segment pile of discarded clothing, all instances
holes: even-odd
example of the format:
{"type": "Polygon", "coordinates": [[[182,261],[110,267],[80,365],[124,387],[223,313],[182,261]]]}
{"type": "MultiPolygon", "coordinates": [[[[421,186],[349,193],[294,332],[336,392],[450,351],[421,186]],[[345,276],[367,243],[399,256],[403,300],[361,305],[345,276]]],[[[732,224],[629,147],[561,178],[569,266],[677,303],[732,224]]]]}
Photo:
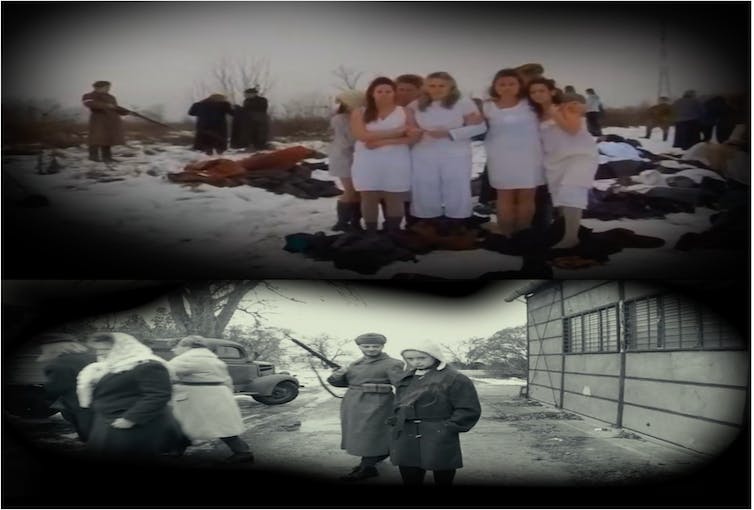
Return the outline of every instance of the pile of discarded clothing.
{"type": "Polygon", "coordinates": [[[188,164],[183,172],[168,174],[168,179],[172,182],[190,184],[204,183],[220,187],[247,185],[258,187],[277,194],[288,194],[305,199],[312,199],[337,196],[342,193],[332,181],[319,180],[311,177],[313,171],[320,168],[320,165],[306,163],[303,160],[319,156],[314,150],[301,146],[296,146],[270,152],[257,154],[237,161],[223,158],[209,160],[188,164]]]}

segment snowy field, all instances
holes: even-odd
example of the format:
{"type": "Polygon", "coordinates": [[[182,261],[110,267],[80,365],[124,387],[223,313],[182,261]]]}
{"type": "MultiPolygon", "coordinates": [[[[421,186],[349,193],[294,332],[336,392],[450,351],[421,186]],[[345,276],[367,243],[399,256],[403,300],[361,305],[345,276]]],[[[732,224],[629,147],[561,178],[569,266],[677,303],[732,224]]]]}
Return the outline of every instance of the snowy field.
{"type": "MultiPolygon", "coordinates": [[[[373,276],[335,268],[331,262],[313,260],[283,250],[285,236],[294,233],[332,232],[328,229],[335,223],[335,197],[304,200],[288,195],[277,195],[255,187],[218,188],[209,185],[187,186],[167,181],[166,174],[183,170],[185,164],[209,158],[183,146],[130,140],[127,146],[114,148],[114,156],[121,161],[108,169],[104,163],[88,161],[85,146],[56,150],[57,160],[62,167],[59,173],[46,175],[37,174],[37,156],[3,156],[3,169],[29,192],[42,194],[50,200],[50,206],[25,209],[23,218],[42,221],[56,232],[86,232],[92,240],[100,237],[127,240],[131,248],[146,248],[155,253],[163,253],[178,266],[184,258],[212,260],[217,267],[233,268],[235,272],[269,278],[364,278],[389,279],[400,272],[455,279],[471,279],[492,271],[515,271],[521,268],[522,258],[480,249],[469,251],[437,251],[418,257],[418,262],[397,262],[383,268],[373,276]]],[[[589,219],[582,223],[597,232],[619,227],[664,239],[667,243],[659,249],[627,249],[611,256],[606,264],[583,269],[554,269],[554,278],[669,277],[667,266],[681,267],[687,263],[701,265],[735,263],[739,255],[716,250],[681,252],[672,248],[685,232],[701,232],[709,228],[710,209],[698,208],[694,214],[670,214],[664,219],[604,221],[589,219]]],[[[605,132],[639,140],[645,148],[655,153],[682,154],[661,140],[659,130],[655,130],[651,140],[642,139],[644,127],[631,128],[606,128],[605,132]]],[[[481,143],[474,143],[474,172],[476,176],[484,169],[485,154],[481,143]]],[[[22,189],[12,181],[4,191],[4,198],[14,201],[24,197],[22,189]]],[[[322,141],[307,141],[299,144],[324,152],[328,145],[322,141]]],[[[249,154],[231,150],[222,157],[241,160],[249,154]]],[[[332,180],[326,171],[314,171],[312,178],[332,180]]],[[[276,148],[298,145],[277,143],[276,148]]],[[[44,165],[48,164],[51,153],[46,153],[44,165]]],[[[596,186],[605,186],[610,182],[598,181],[596,186]]]]}

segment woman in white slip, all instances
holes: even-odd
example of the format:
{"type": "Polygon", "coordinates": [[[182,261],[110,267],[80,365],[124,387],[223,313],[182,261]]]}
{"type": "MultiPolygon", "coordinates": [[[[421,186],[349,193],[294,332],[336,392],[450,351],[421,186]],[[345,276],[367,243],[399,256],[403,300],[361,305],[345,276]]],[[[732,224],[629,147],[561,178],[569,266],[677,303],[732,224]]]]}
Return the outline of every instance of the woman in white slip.
{"type": "Polygon", "coordinates": [[[329,173],[340,180],[343,191],[337,202],[337,222],[332,228],[336,231],[360,230],[361,213],[359,193],[354,189],[351,173],[355,140],[351,132],[350,123],[350,115],[354,110],[364,105],[364,93],[356,90],[347,90],[340,93],[336,98],[338,109],[331,118],[330,126],[334,136],[328,150],[328,161],[329,173]]]}
{"type": "Polygon", "coordinates": [[[421,219],[445,217],[450,223],[460,227],[472,213],[472,199],[470,183],[472,166],[471,137],[486,132],[486,125],[474,101],[469,98],[462,98],[453,77],[445,72],[433,72],[426,77],[423,89],[418,99],[407,106],[414,112],[415,121],[422,134],[421,139],[411,149],[412,165],[412,196],[411,215],[421,219]]]}
{"type": "Polygon", "coordinates": [[[577,94],[567,93],[561,96],[555,104],[557,92],[553,81],[543,78],[532,80],[528,85],[527,94],[539,117],[544,155],[545,174],[554,206],[559,208],[565,223],[565,235],[553,248],[570,249],[579,243],[578,234],[582,213],[588,203],[588,191],[592,186],[599,163],[598,149],[593,137],[587,129],[585,118],[585,98],[577,94]]]}
{"type": "Polygon", "coordinates": [[[530,103],[526,100],[524,84],[518,72],[513,69],[502,69],[496,73],[489,91],[490,99],[483,104],[483,113],[488,123],[488,130],[485,140],[490,183],[497,192],[496,212],[500,234],[508,236],[530,227],[535,211],[535,196],[537,187],[545,183],[544,176],[543,157],[537,116],[530,103]]]}
{"type": "Polygon", "coordinates": [[[409,145],[419,137],[410,110],[396,104],[395,97],[396,87],[394,82],[386,77],[377,77],[369,86],[366,92],[366,107],[355,110],[351,117],[351,129],[356,140],[352,170],[353,187],[361,194],[361,206],[367,234],[376,234],[380,200],[384,200],[386,207],[384,229],[388,232],[400,229],[404,211],[403,204],[405,193],[410,190],[411,174],[411,161],[409,145]]]}

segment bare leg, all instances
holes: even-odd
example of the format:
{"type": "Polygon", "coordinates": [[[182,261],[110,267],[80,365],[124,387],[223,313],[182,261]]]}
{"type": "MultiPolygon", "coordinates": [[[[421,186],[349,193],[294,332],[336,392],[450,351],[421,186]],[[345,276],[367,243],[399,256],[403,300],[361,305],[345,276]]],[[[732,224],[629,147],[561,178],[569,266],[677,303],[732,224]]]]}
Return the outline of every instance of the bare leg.
{"type": "Polygon", "coordinates": [[[370,191],[363,191],[361,194],[361,205],[362,215],[364,219],[367,233],[376,233],[378,219],[380,200],[382,196],[382,192],[370,191]]]}
{"type": "Polygon", "coordinates": [[[515,190],[497,190],[496,210],[497,214],[497,221],[501,235],[509,236],[513,233],[516,221],[515,215],[516,207],[516,195],[515,190]]]}
{"type": "Polygon", "coordinates": [[[342,183],[344,193],[339,197],[338,201],[348,203],[355,202],[359,202],[359,193],[355,189],[351,178],[341,178],[341,185],[342,183]]]}
{"type": "Polygon", "coordinates": [[[560,207],[561,213],[564,219],[565,231],[564,236],[553,248],[565,249],[574,247],[579,244],[578,234],[582,215],[582,209],[573,207],[560,207]]]}
{"type": "Polygon", "coordinates": [[[517,196],[514,228],[516,232],[530,228],[532,223],[536,208],[535,198],[536,192],[536,188],[529,188],[516,190],[517,196]]]}

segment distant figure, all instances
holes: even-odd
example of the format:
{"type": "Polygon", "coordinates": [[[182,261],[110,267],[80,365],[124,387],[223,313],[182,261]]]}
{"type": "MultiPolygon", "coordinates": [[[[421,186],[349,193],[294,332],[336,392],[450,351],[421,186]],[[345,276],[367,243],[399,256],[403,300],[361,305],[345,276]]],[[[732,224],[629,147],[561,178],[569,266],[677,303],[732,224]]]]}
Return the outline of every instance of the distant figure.
{"type": "Polygon", "coordinates": [[[726,141],[731,134],[736,124],[733,109],[728,103],[724,97],[718,95],[711,98],[704,102],[703,107],[703,115],[701,121],[701,129],[702,141],[711,142],[713,130],[714,128],[718,143],[722,143],[726,141]]]}
{"type": "Polygon", "coordinates": [[[575,88],[571,85],[566,85],[563,90],[563,94],[574,94],[576,93],[575,88]]]}
{"type": "MultiPolygon", "coordinates": [[[[602,136],[601,123],[601,119],[603,111],[603,107],[600,99],[593,88],[586,88],[586,113],[587,129],[592,136],[602,136]]],[[[564,92],[568,94],[572,92],[566,91],[564,92]]]]}
{"type": "Polygon", "coordinates": [[[663,141],[667,141],[670,126],[672,125],[673,115],[673,110],[668,97],[663,96],[659,98],[659,100],[657,104],[649,108],[647,112],[647,121],[645,138],[649,139],[654,128],[659,126],[662,131],[663,141]]]}
{"type": "Polygon", "coordinates": [[[701,128],[700,121],[702,117],[703,111],[702,105],[697,98],[695,90],[689,90],[684,93],[682,98],[678,99],[672,106],[675,123],[675,136],[673,146],[686,150],[692,146],[700,142],[700,134],[701,128]]]}
{"type": "Polygon", "coordinates": [[[231,105],[223,94],[213,94],[208,97],[192,105],[188,114],[197,118],[195,139],[193,149],[201,151],[211,156],[215,150],[220,155],[227,149],[227,130],[226,115],[233,115],[231,105]]]}
{"type": "Polygon", "coordinates": [[[36,341],[41,343],[42,354],[36,360],[44,364],[45,383],[44,388],[47,398],[52,402],[51,408],[59,410],[64,419],[73,425],[81,441],[87,442],[91,429],[93,417],[91,409],[81,408],[76,392],[76,384],[77,376],[84,367],[96,361],[96,355],[73,336],[60,333],[53,333],[39,336],[36,341]]]}
{"type": "Polygon", "coordinates": [[[98,81],[93,84],[94,90],[83,95],[82,102],[90,111],[88,139],[89,151],[89,159],[93,161],[116,162],[112,157],[111,146],[125,144],[124,130],[121,116],[127,115],[129,111],[117,105],[116,98],[109,93],[111,86],[110,81],[98,81]]]}
{"type": "Polygon", "coordinates": [[[268,100],[264,97],[258,94],[258,88],[251,88],[244,91],[245,97],[243,108],[249,120],[251,145],[257,150],[263,150],[267,148],[267,144],[269,128],[268,107],[268,100]]]}

